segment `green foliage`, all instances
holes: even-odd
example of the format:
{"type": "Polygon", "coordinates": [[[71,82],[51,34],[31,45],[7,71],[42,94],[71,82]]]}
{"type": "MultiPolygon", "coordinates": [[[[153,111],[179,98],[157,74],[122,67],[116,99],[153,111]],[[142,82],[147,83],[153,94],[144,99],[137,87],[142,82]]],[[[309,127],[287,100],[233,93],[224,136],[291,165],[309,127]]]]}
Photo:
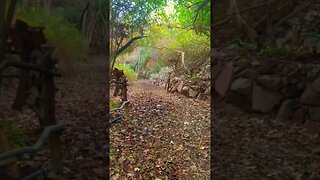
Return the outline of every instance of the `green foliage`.
{"type": "Polygon", "coordinates": [[[274,45],[266,45],[262,48],[260,53],[259,54],[267,57],[282,56],[290,56],[294,54],[295,52],[295,47],[289,44],[285,44],[279,47],[278,47],[274,45]]]}
{"type": "Polygon", "coordinates": [[[116,100],[112,99],[110,99],[110,109],[114,109],[118,107],[119,106],[116,100]]]}
{"type": "Polygon", "coordinates": [[[140,67],[145,68],[147,63],[151,56],[151,51],[152,50],[148,49],[143,48],[140,52],[140,60],[139,65],[140,67]]]}
{"type": "Polygon", "coordinates": [[[209,53],[210,49],[210,38],[204,35],[198,34],[194,31],[185,29],[174,29],[163,25],[161,26],[156,25],[152,25],[150,30],[147,34],[147,38],[141,40],[141,46],[148,46],[152,45],[162,49],[162,57],[160,58],[165,59],[164,64],[169,66],[176,62],[181,65],[181,51],[185,52],[185,61],[186,65],[190,64],[192,67],[192,62],[199,59],[205,54],[209,53]],[[174,59],[174,62],[169,62],[170,59],[174,59]]]}
{"type": "Polygon", "coordinates": [[[31,8],[23,7],[19,7],[16,11],[16,17],[25,21],[31,26],[41,26],[45,28],[44,32],[48,42],[56,47],[55,54],[59,59],[71,58],[80,59],[85,59],[87,55],[87,49],[84,44],[84,39],[81,33],[73,26],[65,20],[62,16],[55,14],[47,15],[44,9],[39,7],[31,8]]]}
{"type": "Polygon", "coordinates": [[[58,8],[53,10],[53,14],[58,14],[60,15],[65,19],[69,21],[67,22],[74,23],[75,26],[77,21],[78,22],[79,22],[82,14],[83,8],[72,6],[66,6],[68,7],[58,8]]]}
{"type": "Polygon", "coordinates": [[[164,61],[158,60],[160,61],[157,61],[156,65],[152,67],[152,69],[146,73],[146,78],[150,78],[152,74],[159,73],[161,69],[161,68],[165,66],[163,62],[164,61]]]}
{"type": "Polygon", "coordinates": [[[125,75],[126,77],[127,75],[128,80],[137,80],[137,76],[136,72],[132,69],[131,70],[130,66],[122,64],[115,64],[115,68],[120,69],[118,70],[123,70],[125,75]]]}
{"type": "Polygon", "coordinates": [[[254,48],[252,44],[245,42],[242,42],[238,43],[234,43],[229,45],[226,49],[232,51],[237,51],[241,56],[245,56],[249,54],[254,48]]]}
{"type": "Polygon", "coordinates": [[[12,148],[15,149],[22,147],[24,142],[23,137],[23,130],[19,128],[14,128],[11,124],[7,123],[9,124],[5,124],[3,129],[4,131],[4,133],[7,137],[12,148]]]}

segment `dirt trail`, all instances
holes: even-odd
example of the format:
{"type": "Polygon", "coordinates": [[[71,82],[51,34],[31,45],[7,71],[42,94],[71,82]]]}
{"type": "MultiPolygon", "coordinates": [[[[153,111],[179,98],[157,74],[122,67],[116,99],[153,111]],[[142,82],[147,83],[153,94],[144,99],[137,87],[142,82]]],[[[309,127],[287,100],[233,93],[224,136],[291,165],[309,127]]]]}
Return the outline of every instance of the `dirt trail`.
{"type": "MultiPolygon", "coordinates": [[[[106,57],[92,57],[86,61],[69,61],[65,60],[59,63],[59,71],[63,76],[55,79],[57,91],[56,94],[56,118],[58,123],[62,122],[68,124],[61,138],[64,143],[64,155],[63,160],[64,170],[61,176],[67,179],[77,179],[81,180],[92,179],[104,179],[106,175],[105,171],[106,147],[106,129],[107,125],[106,98],[107,91],[106,86],[106,57]]],[[[2,106],[6,107],[6,114],[2,115],[7,119],[12,121],[15,125],[23,129],[24,136],[26,140],[26,145],[32,145],[36,142],[40,135],[38,119],[33,111],[27,107],[21,112],[17,112],[10,109],[13,100],[15,95],[16,81],[13,81],[9,86],[4,89],[0,97],[5,102],[2,106]]],[[[50,165],[50,151],[46,145],[45,148],[39,152],[31,155],[24,155],[20,160],[19,165],[21,169],[27,169],[40,170],[38,169],[47,170],[50,165]]],[[[49,176],[54,179],[59,179],[59,177],[49,172],[49,176]]],[[[22,175],[32,174],[32,170],[22,175]]]]}
{"type": "Polygon", "coordinates": [[[179,179],[192,180],[197,179],[201,180],[210,179],[210,150],[210,106],[209,102],[201,101],[190,99],[180,95],[168,93],[161,87],[151,85],[148,81],[140,80],[129,85],[129,98],[132,102],[127,113],[127,118],[119,123],[113,126],[111,134],[111,148],[113,153],[111,157],[111,179],[132,179],[136,178],[141,179],[179,179]]]}

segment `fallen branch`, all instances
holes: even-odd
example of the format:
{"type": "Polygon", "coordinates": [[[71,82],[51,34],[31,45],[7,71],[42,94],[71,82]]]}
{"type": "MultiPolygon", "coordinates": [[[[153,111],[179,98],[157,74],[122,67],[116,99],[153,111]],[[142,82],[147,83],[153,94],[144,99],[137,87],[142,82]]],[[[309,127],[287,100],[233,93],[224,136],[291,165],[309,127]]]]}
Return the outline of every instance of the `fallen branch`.
{"type": "Polygon", "coordinates": [[[25,63],[18,61],[5,61],[0,64],[0,73],[1,73],[8,67],[12,67],[24,69],[34,71],[40,72],[49,75],[51,75],[60,77],[61,75],[61,74],[54,72],[53,72],[42,67],[38,65],[36,65],[25,63]]]}
{"type": "Polygon", "coordinates": [[[33,146],[26,146],[12,151],[6,152],[0,154],[0,160],[1,160],[13,157],[19,156],[26,153],[34,153],[39,151],[44,145],[50,135],[54,132],[56,132],[62,130],[65,126],[66,125],[62,123],[60,124],[48,126],[45,128],[42,134],[35,145],[33,146]]]}
{"type": "Polygon", "coordinates": [[[129,86],[129,84],[121,82],[121,81],[112,80],[109,82],[119,84],[127,86],[129,86]]]}
{"type": "Polygon", "coordinates": [[[126,102],[125,100],[119,108],[117,108],[110,110],[110,112],[117,111],[123,109],[126,104],[130,103],[130,100],[127,100],[126,102]]]}
{"type": "Polygon", "coordinates": [[[124,117],[124,115],[122,115],[110,121],[111,124],[113,124],[123,119],[124,117]]]}

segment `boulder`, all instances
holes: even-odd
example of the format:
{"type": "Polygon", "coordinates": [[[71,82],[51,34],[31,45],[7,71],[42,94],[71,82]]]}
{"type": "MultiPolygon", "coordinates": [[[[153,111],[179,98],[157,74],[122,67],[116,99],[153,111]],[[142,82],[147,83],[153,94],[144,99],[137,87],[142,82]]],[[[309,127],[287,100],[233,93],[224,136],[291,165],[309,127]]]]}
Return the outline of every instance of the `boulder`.
{"type": "Polygon", "coordinates": [[[250,95],[252,90],[252,81],[250,79],[244,78],[239,78],[237,79],[233,82],[231,86],[231,90],[244,95],[250,95]]]}
{"type": "Polygon", "coordinates": [[[320,77],[319,77],[313,82],[313,86],[318,93],[320,93],[320,77]]]}
{"type": "Polygon", "coordinates": [[[319,122],[320,124],[320,107],[315,107],[317,108],[310,108],[309,111],[309,116],[310,120],[319,122]]]}
{"type": "Polygon", "coordinates": [[[262,87],[258,85],[254,85],[253,87],[252,106],[252,110],[254,111],[258,111],[263,113],[267,113],[272,111],[277,105],[279,105],[282,99],[282,96],[280,92],[267,90],[262,87]]]}
{"type": "Polygon", "coordinates": [[[197,96],[197,97],[198,100],[202,100],[204,96],[204,94],[203,93],[199,93],[197,96]]]}
{"type": "Polygon", "coordinates": [[[187,86],[184,86],[181,91],[181,95],[182,94],[186,96],[190,95],[189,94],[189,89],[191,89],[187,86]]]}
{"type": "Polygon", "coordinates": [[[193,97],[192,98],[196,97],[199,93],[199,92],[191,88],[189,90],[189,97],[193,97]]]}
{"type": "Polygon", "coordinates": [[[290,98],[295,98],[300,96],[302,92],[301,88],[300,90],[299,90],[297,85],[291,85],[289,86],[288,86],[282,89],[281,92],[285,97],[290,98]]]}
{"type": "Polygon", "coordinates": [[[184,85],[184,83],[185,82],[181,81],[178,86],[177,88],[178,92],[182,93],[181,92],[184,85]]]}
{"type": "Polygon", "coordinates": [[[306,113],[303,109],[299,108],[294,112],[294,113],[292,117],[291,121],[296,123],[299,124],[303,124],[305,122],[306,118],[306,113]]]}
{"type": "Polygon", "coordinates": [[[199,86],[197,85],[191,85],[190,88],[197,91],[198,89],[199,91],[199,86]]]}
{"type": "Polygon", "coordinates": [[[250,103],[251,105],[250,100],[247,96],[231,91],[226,97],[225,100],[226,103],[231,104],[240,108],[245,111],[246,111],[250,112],[251,108],[250,103]]]}
{"type": "Polygon", "coordinates": [[[276,120],[281,121],[287,121],[291,120],[295,111],[298,107],[299,104],[298,103],[295,99],[286,99],[288,100],[284,100],[280,107],[280,108],[276,117],[276,120]]]}
{"type": "Polygon", "coordinates": [[[237,75],[238,77],[242,77],[247,78],[253,80],[255,80],[259,75],[259,74],[256,70],[248,68],[244,70],[238,74],[237,75]]]}
{"type": "Polygon", "coordinates": [[[211,93],[211,86],[208,86],[205,91],[204,94],[206,95],[210,95],[211,93]]]}
{"type": "Polygon", "coordinates": [[[320,93],[317,92],[315,88],[314,88],[312,84],[309,84],[305,89],[301,97],[300,96],[300,101],[302,104],[313,105],[320,105],[320,93]]]}
{"type": "Polygon", "coordinates": [[[266,88],[272,90],[278,90],[284,87],[285,85],[283,80],[279,77],[277,77],[269,75],[262,75],[257,78],[257,82],[266,88]]]}
{"type": "Polygon", "coordinates": [[[228,91],[231,83],[233,74],[233,70],[234,66],[233,63],[226,63],[222,68],[220,73],[217,78],[215,82],[215,91],[219,93],[221,97],[224,97],[228,91]]]}

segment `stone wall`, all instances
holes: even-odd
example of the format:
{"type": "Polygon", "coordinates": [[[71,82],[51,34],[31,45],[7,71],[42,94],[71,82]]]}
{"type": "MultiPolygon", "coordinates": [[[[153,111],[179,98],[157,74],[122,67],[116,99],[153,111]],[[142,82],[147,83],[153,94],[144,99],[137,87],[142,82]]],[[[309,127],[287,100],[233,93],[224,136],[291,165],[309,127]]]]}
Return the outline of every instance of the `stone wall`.
{"type": "Polygon", "coordinates": [[[188,97],[192,98],[196,98],[200,100],[204,100],[209,98],[211,90],[210,85],[210,80],[182,80],[184,79],[177,77],[175,77],[171,79],[170,85],[168,91],[174,93],[180,93],[188,97]]]}
{"type": "Polygon", "coordinates": [[[215,89],[220,95],[224,97],[225,102],[239,107],[244,110],[249,112],[274,113],[277,120],[298,122],[303,124],[306,120],[320,123],[320,65],[314,64],[269,60],[256,60],[252,61],[247,59],[240,59],[236,61],[227,63],[222,67],[218,76],[215,82],[215,89]]]}

